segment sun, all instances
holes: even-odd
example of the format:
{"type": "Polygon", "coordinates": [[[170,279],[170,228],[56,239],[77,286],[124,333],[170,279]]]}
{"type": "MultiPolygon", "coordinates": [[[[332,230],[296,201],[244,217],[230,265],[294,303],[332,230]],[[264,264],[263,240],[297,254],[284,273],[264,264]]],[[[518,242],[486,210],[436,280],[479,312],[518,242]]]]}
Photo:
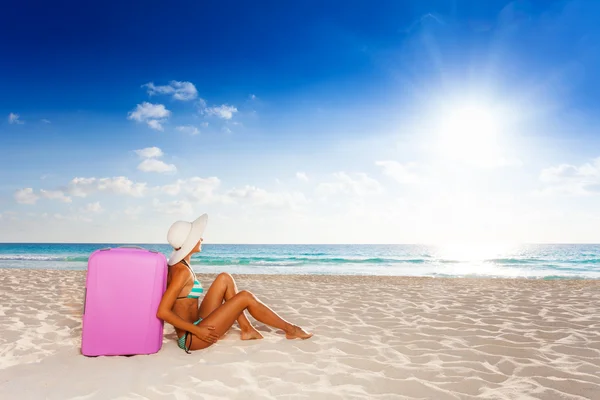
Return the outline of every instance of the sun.
{"type": "Polygon", "coordinates": [[[490,161],[498,159],[501,148],[500,143],[502,127],[502,119],[491,107],[477,104],[467,104],[469,105],[455,106],[451,107],[442,113],[437,129],[437,135],[436,146],[439,153],[445,157],[470,164],[487,165],[490,161]]]}

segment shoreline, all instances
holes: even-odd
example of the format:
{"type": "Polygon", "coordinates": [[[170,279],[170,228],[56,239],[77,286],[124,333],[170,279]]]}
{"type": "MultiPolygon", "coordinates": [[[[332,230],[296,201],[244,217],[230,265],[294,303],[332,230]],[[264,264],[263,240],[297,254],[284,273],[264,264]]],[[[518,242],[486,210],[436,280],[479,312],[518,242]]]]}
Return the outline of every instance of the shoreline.
{"type": "MultiPolygon", "coordinates": [[[[370,278],[399,280],[410,279],[453,280],[459,279],[481,281],[479,280],[502,281],[542,281],[546,282],[563,281],[595,281],[600,282],[600,278],[551,276],[541,277],[524,277],[518,276],[512,277],[500,276],[496,277],[492,276],[456,276],[444,275],[436,276],[414,275],[393,275],[353,274],[309,273],[305,274],[295,273],[276,274],[270,273],[239,273],[227,271],[227,268],[222,268],[222,272],[228,272],[237,277],[243,278],[260,277],[274,278],[277,277],[305,277],[310,279],[312,277],[336,277],[354,279],[372,279],[370,278]]],[[[29,268],[0,266],[0,271],[4,270],[15,271],[61,272],[78,273],[86,273],[87,269],[46,268],[29,268]]],[[[204,278],[212,280],[219,273],[215,272],[200,272],[194,270],[197,276],[204,276],[204,278]]],[[[194,266],[203,264],[191,264],[194,266]]]]}

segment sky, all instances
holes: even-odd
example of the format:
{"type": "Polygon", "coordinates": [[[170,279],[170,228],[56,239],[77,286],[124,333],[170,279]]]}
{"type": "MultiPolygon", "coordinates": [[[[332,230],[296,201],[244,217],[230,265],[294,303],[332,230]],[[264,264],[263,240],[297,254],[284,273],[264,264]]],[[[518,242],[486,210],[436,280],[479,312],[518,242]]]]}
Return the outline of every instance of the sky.
{"type": "Polygon", "coordinates": [[[396,0],[392,1],[217,2],[159,1],[81,3],[13,2],[0,13],[0,152],[0,242],[48,242],[165,243],[169,226],[177,220],[191,221],[205,212],[210,216],[204,243],[444,243],[453,242],[600,243],[600,81],[600,2],[589,0],[554,1],[396,0]]]}

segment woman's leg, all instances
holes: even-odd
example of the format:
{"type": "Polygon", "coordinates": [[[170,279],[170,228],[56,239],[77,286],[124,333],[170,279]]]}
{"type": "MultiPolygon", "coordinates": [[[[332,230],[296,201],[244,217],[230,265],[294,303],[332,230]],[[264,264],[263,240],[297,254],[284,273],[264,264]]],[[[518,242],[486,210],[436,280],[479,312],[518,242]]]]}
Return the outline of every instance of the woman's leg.
{"type": "MultiPolygon", "coordinates": [[[[243,290],[214,310],[206,319],[203,319],[197,326],[214,326],[217,334],[222,335],[228,330],[243,311],[247,309],[254,318],[261,322],[273,327],[281,329],[285,332],[288,339],[300,338],[305,339],[309,338],[313,335],[305,331],[301,328],[286,321],[279,316],[267,306],[259,300],[250,292],[243,290]]],[[[212,344],[201,340],[194,335],[191,350],[204,349],[212,344]]]]}
{"type": "MultiPolygon", "coordinates": [[[[230,274],[225,272],[219,274],[212,283],[202,301],[199,310],[199,317],[205,319],[225,301],[229,300],[238,293],[238,289],[234,279],[230,274]]],[[[241,336],[242,340],[259,339],[264,338],[251,324],[244,312],[242,311],[237,319],[241,331],[241,336]]]]}

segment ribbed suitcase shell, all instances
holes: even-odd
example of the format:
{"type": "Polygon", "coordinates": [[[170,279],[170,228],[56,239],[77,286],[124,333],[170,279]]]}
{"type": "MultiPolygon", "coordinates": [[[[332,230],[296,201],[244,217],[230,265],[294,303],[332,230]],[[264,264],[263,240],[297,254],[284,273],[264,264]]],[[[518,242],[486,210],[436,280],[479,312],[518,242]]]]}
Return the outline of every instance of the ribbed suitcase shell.
{"type": "Polygon", "coordinates": [[[88,356],[150,354],[158,352],[162,346],[164,322],[156,317],[157,309],[166,287],[167,273],[167,260],[163,254],[145,249],[123,247],[98,250],[92,253],[88,260],[82,329],[82,354],[88,356]]]}

